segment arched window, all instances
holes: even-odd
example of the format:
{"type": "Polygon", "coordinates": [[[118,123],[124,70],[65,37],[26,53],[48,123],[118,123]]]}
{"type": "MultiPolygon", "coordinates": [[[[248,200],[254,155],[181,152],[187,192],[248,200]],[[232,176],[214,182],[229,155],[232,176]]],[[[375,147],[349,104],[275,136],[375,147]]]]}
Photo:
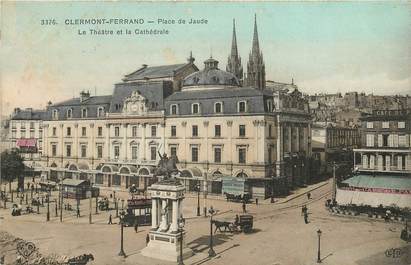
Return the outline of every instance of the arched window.
{"type": "Polygon", "coordinates": [[[72,109],[71,108],[67,110],[66,116],[68,119],[72,118],[72,109]]]}
{"type": "Polygon", "coordinates": [[[214,106],[214,112],[217,113],[221,113],[223,112],[222,107],[222,103],[220,102],[216,102],[214,106]]]}
{"type": "Polygon", "coordinates": [[[200,112],[200,107],[198,103],[193,103],[192,106],[192,114],[199,114],[200,112]]]}
{"type": "Polygon", "coordinates": [[[170,108],[172,109],[170,111],[171,115],[177,115],[178,113],[178,108],[177,104],[172,104],[170,108]]]}
{"type": "Polygon", "coordinates": [[[82,109],[81,110],[81,118],[86,118],[87,116],[87,110],[88,109],[84,108],[82,109]]]}
{"type": "Polygon", "coordinates": [[[246,101],[241,101],[239,102],[238,103],[238,112],[243,113],[247,111],[246,106],[246,101]]]}
{"type": "Polygon", "coordinates": [[[103,117],[104,115],[104,107],[98,107],[97,116],[98,117],[103,117]]]}
{"type": "Polygon", "coordinates": [[[58,119],[58,110],[56,109],[55,108],[52,112],[52,118],[54,119],[58,119]]]}

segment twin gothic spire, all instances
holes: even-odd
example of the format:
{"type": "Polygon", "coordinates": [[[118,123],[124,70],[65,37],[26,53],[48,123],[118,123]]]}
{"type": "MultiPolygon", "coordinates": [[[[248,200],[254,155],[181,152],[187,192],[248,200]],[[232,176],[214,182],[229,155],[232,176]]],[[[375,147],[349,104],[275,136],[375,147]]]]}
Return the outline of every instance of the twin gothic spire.
{"type": "Polygon", "coordinates": [[[254,27],[254,31],[252,44],[252,48],[249,55],[249,59],[247,65],[247,72],[243,79],[243,68],[241,64],[241,59],[238,53],[236,34],[235,24],[235,20],[233,20],[233,35],[232,40],[231,53],[228,59],[226,70],[234,74],[239,80],[243,80],[244,85],[252,87],[259,89],[265,89],[265,66],[262,53],[259,47],[258,33],[257,26],[256,16],[255,14],[254,27]]]}

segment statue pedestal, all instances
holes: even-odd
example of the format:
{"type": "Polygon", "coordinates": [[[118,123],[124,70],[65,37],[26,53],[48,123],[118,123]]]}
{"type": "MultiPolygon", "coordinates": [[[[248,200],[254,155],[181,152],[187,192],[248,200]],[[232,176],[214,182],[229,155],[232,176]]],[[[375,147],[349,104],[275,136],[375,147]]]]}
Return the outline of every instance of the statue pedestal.
{"type": "MultiPolygon", "coordinates": [[[[181,233],[179,231],[179,225],[178,227],[179,218],[182,217],[182,203],[184,196],[185,187],[180,182],[176,181],[165,180],[152,185],[148,190],[152,199],[152,227],[149,233],[150,240],[146,248],[141,251],[141,255],[162,260],[177,262],[180,256],[181,233]]],[[[187,247],[184,239],[185,237],[185,232],[183,232],[182,238],[183,254],[183,258],[187,258],[193,255],[192,250],[187,247]]]]}

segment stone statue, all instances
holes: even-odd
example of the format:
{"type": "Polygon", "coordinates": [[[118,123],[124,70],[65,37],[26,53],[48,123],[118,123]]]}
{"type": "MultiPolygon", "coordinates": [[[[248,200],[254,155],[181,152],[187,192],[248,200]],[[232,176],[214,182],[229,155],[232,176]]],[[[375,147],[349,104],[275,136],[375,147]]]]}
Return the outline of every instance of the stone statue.
{"type": "Polygon", "coordinates": [[[154,173],[154,176],[164,176],[163,180],[167,180],[174,179],[173,175],[174,175],[180,172],[177,168],[176,163],[178,162],[178,158],[175,156],[173,156],[169,158],[165,152],[162,156],[159,151],[158,153],[160,157],[160,160],[156,169],[154,173]]]}

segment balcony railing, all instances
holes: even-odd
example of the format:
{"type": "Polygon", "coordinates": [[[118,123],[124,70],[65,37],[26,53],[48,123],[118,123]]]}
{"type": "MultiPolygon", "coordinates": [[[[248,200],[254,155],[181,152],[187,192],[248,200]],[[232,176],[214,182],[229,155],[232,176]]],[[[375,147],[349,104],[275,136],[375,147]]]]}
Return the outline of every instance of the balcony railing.
{"type": "Polygon", "coordinates": [[[354,165],[356,166],[354,167],[357,168],[361,171],[378,172],[386,172],[405,173],[411,173],[411,166],[405,167],[392,166],[386,167],[388,166],[380,166],[376,165],[372,167],[363,167],[363,165],[361,164],[354,165]]]}

